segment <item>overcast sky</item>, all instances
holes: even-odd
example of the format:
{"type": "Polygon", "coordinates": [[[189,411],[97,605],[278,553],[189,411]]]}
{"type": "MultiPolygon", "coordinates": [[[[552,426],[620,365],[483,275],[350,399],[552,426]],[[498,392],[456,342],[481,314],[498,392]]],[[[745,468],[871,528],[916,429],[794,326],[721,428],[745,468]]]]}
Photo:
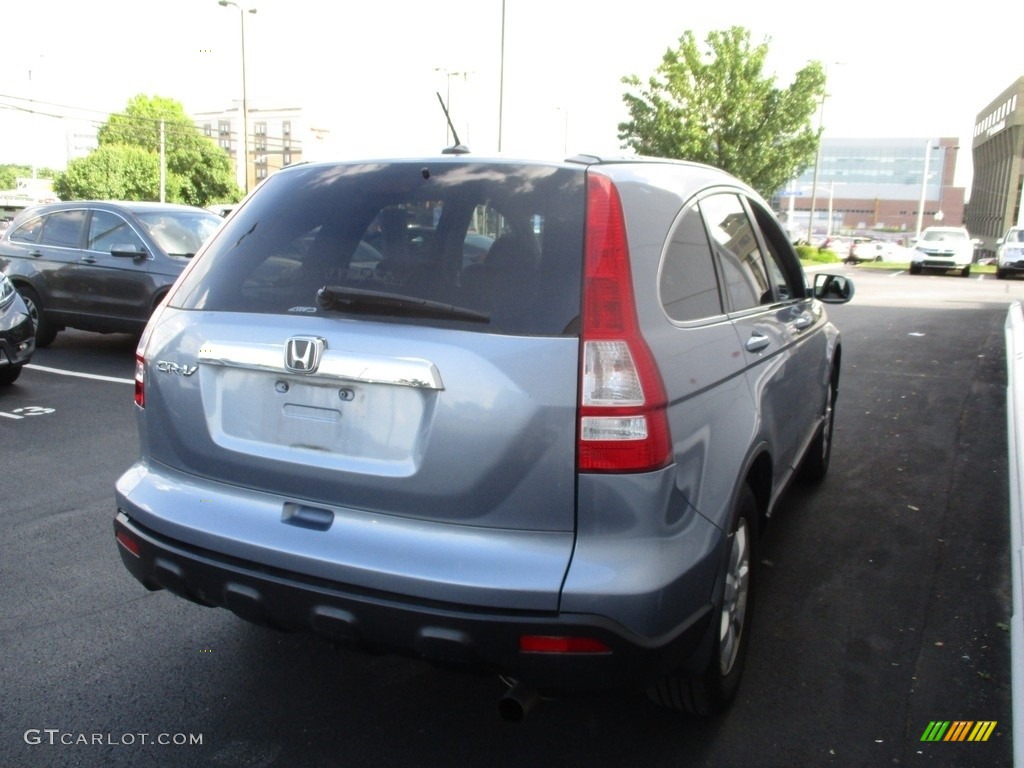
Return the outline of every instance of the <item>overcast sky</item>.
{"type": "MultiPolygon", "coordinates": [[[[969,179],[971,137],[976,114],[1024,73],[1018,37],[1024,24],[1024,6],[993,0],[951,5],[868,0],[840,6],[736,0],[726,3],[667,2],[663,0],[505,0],[504,94],[500,146],[507,155],[618,151],[617,123],[624,119],[622,75],[651,75],[664,53],[689,28],[702,40],[710,30],[747,26],[755,42],[769,41],[768,69],[783,87],[810,58],[828,65],[828,97],[824,109],[825,137],[961,137],[959,184],[969,179]]],[[[339,158],[437,152],[446,142],[446,128],[435,92],[448,97],[461,140],[479,154],[497,151],[503,0],[396,0],[360,3],[331,0],[238,0],[258,13],[245,15],[249,108],[302,107],[313,124],[331,130],[323,153],[339,158]]],[[[177,99],[191,112],[218,110],[241,99],[240,10],[209,0],[40,0],[7,4],[2,17],[4,64],[0,72],[0,161],[64,167],[69,116],[100,123],[139,93],[177,99]],[[64,117],[32,115],[7,108],[13,97],[34,100],[39,111],[64,117]]]]}

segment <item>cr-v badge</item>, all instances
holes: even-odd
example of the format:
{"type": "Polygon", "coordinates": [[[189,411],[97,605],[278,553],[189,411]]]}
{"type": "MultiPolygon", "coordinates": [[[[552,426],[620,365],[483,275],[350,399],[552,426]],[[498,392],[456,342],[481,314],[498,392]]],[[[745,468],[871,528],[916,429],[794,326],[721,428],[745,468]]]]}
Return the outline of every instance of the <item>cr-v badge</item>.
{"type": "Polygon", "coordinates": [[[285,367],[288,371],[298,373],[311,373],[316,371],[319,365],[323,351],[327,345],[326,340],[320,337],[297,336],[288,339],[285,346],[285,367]]]}
{"type": "Polygon", "coordinates": [[[170,373],[185,376],[191,376],[198,370],[198,366],[194,365],[181,364],[160,360],[155,363],[156,369],[161,372],[166,373],[170,373]]]}

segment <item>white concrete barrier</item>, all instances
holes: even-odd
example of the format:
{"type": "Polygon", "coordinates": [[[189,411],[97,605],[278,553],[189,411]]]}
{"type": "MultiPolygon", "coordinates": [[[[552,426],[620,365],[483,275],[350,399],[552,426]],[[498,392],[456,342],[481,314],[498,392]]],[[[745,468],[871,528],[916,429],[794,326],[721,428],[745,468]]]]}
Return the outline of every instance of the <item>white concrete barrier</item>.
{"type": "Polygon", "coordinates": [[[1007,368],[1007,423],[1009,494],[1011,546],[1012,619],[1010,632],[1011,648],[1011,670],[1014,765],[1024,767],[1024,566],[1022,562],[1022,530],[1024,526],[1022,503],[1024,496],[1021,485],[1024,466],[1024,312],[1020,302],[1014,302],[1009,309],[1005,325],[1007,368]]]}

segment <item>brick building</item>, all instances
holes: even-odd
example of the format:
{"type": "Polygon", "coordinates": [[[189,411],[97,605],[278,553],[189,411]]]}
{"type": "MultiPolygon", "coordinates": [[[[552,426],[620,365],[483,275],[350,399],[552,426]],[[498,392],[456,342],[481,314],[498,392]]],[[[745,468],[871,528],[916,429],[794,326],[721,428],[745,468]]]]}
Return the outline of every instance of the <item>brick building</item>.
{"type": "Polygon", "coordinates": [[[964,223],[965,189],[953,185],[960,140],[954,138],[921,138],[862,139],[823,139],[817,164],[817,181],[815,185],[813,166],[776,196],[777,207],[793,232],[805,236],[813,198],[814,216],[813,238],[819,238],[827,234],[868,234],[879,237],[886,232],[891,239],[910,239],[921,228],[937,224],[960,225],[964,223]]]}

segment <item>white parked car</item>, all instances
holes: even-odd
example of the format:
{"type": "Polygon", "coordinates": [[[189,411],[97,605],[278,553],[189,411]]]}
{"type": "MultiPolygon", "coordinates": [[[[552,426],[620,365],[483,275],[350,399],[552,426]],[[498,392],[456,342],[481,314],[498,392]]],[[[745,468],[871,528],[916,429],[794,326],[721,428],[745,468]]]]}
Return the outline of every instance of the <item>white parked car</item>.
{"type": "Polygon", "coordinates": [[[1004,279],[1010,275],[1024,273],[1024,227],[1015,227],[1008,230],[1004,237],[997,240],[997,279],[1004,279]]]}
{"type": "Polygon", "coordinates": [[[872,261],[879,262],[885,260],[890,260],[894,248],[893,244],[885,241],[859,240],[851,245],[849,252],[845,260],[848,263],[856,263],[872,261]]]}
{"type": "Polygon", "coordinates": [[[921,274],[924,269],[931,269],[944,271],[959,270],[962,277],[969,277],[976,242],[972,240],[966,228],[962,227],[927,227],[917,241],[911,256],[910,274],[921,274]]]}

